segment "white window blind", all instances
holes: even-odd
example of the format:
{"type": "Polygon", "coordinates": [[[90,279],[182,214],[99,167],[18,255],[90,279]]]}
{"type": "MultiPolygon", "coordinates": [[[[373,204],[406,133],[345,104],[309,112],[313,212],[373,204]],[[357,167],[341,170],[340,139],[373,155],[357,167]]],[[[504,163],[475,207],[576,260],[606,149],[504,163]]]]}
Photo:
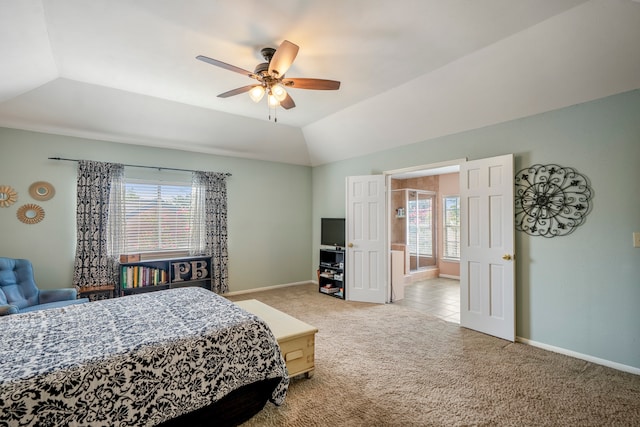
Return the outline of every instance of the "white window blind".
{"type": "Polygon", "coordinates": [[[443,235],[443,254],[444,258],[455,259],[460,259],[460,198],[457,196],[448,196],[443,198],[444,220],[443,235]]]}
{"type": "Polygon", "coordinates": [[[126,253],[162,252],[188,250],[190,242],[191,196],[192,190],[190,184],[182,183],[160,183],[127,179],[125,183],[126,253]]]}

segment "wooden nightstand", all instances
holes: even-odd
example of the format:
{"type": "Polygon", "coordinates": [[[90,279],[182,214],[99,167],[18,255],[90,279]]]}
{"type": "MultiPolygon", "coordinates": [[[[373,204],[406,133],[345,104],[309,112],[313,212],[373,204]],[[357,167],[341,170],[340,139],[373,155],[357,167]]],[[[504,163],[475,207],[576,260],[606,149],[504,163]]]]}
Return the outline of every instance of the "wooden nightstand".
{"type": "Polygon", "coordinates": [[[113,298],[115,291],[115,285],[101,285],[97,286],[93,286],[81,288],[79,293],[81,298],[87,298],[91,301],[113,298]]]}

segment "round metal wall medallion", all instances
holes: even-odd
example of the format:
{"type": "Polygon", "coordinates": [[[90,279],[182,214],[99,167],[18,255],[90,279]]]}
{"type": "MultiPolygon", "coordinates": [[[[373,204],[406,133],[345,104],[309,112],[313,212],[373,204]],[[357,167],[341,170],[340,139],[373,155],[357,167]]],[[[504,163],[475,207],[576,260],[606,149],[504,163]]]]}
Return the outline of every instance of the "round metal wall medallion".
{"type": "Polygon", "coordinates": [[[515,177],[516,192],[515,197],[515,228],[528,234],[549,237],[568,235],[584,222],[591,209],[592,190],[586,177],[582,175],[572,168],[553,164],[547,165],[541,165],[537,164],[518,172],[515,177]]]}

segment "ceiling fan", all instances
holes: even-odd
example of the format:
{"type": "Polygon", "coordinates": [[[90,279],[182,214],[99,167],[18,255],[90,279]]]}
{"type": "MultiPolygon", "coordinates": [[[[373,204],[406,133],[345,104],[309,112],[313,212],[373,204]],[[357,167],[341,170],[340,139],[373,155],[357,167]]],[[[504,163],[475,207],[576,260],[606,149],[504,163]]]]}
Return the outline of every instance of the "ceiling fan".
{"type": "Polygon", "coordinates": [[[339,81],[310,78],[286,78],[285,74],[295,59],[299,49],[297,45],[286,40],[276,49],[268,47],[261,49],[261,53],[266,62],[258,64],[252,72],[199,54],[196,59],[225,69],[245,75],[258,81],[257,83],[241,87],[219,94],[218,97],[225,98],[248,92],[253,102],[259,102],[266,93],[270,108],[280,106],[287,110],[296,107],[295,103],[287,91],[287,88],[321,90],[337,90],[341,86],[339,81]]]}

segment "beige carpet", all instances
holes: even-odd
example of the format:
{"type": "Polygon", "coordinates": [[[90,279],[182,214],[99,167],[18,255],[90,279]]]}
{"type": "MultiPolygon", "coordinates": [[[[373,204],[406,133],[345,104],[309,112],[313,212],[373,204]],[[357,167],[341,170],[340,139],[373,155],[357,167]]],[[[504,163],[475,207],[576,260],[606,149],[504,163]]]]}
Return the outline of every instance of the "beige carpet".
{"type": "Polygon", "coordinates": [[[410,308],[391,304],[379,305],[342,301],[319,293],[314,285],[305,285],[229,297],[235,301],[255,298],[317,327],[315,376],[311,379],[297,378],[292,380],[285,403],[279,408],[269,402],[263,411],[242,426],[458,426],[463,425],[512,426],[640,426],[640,377],[522,344],[515,344],[462,328],[410,308]]]}

